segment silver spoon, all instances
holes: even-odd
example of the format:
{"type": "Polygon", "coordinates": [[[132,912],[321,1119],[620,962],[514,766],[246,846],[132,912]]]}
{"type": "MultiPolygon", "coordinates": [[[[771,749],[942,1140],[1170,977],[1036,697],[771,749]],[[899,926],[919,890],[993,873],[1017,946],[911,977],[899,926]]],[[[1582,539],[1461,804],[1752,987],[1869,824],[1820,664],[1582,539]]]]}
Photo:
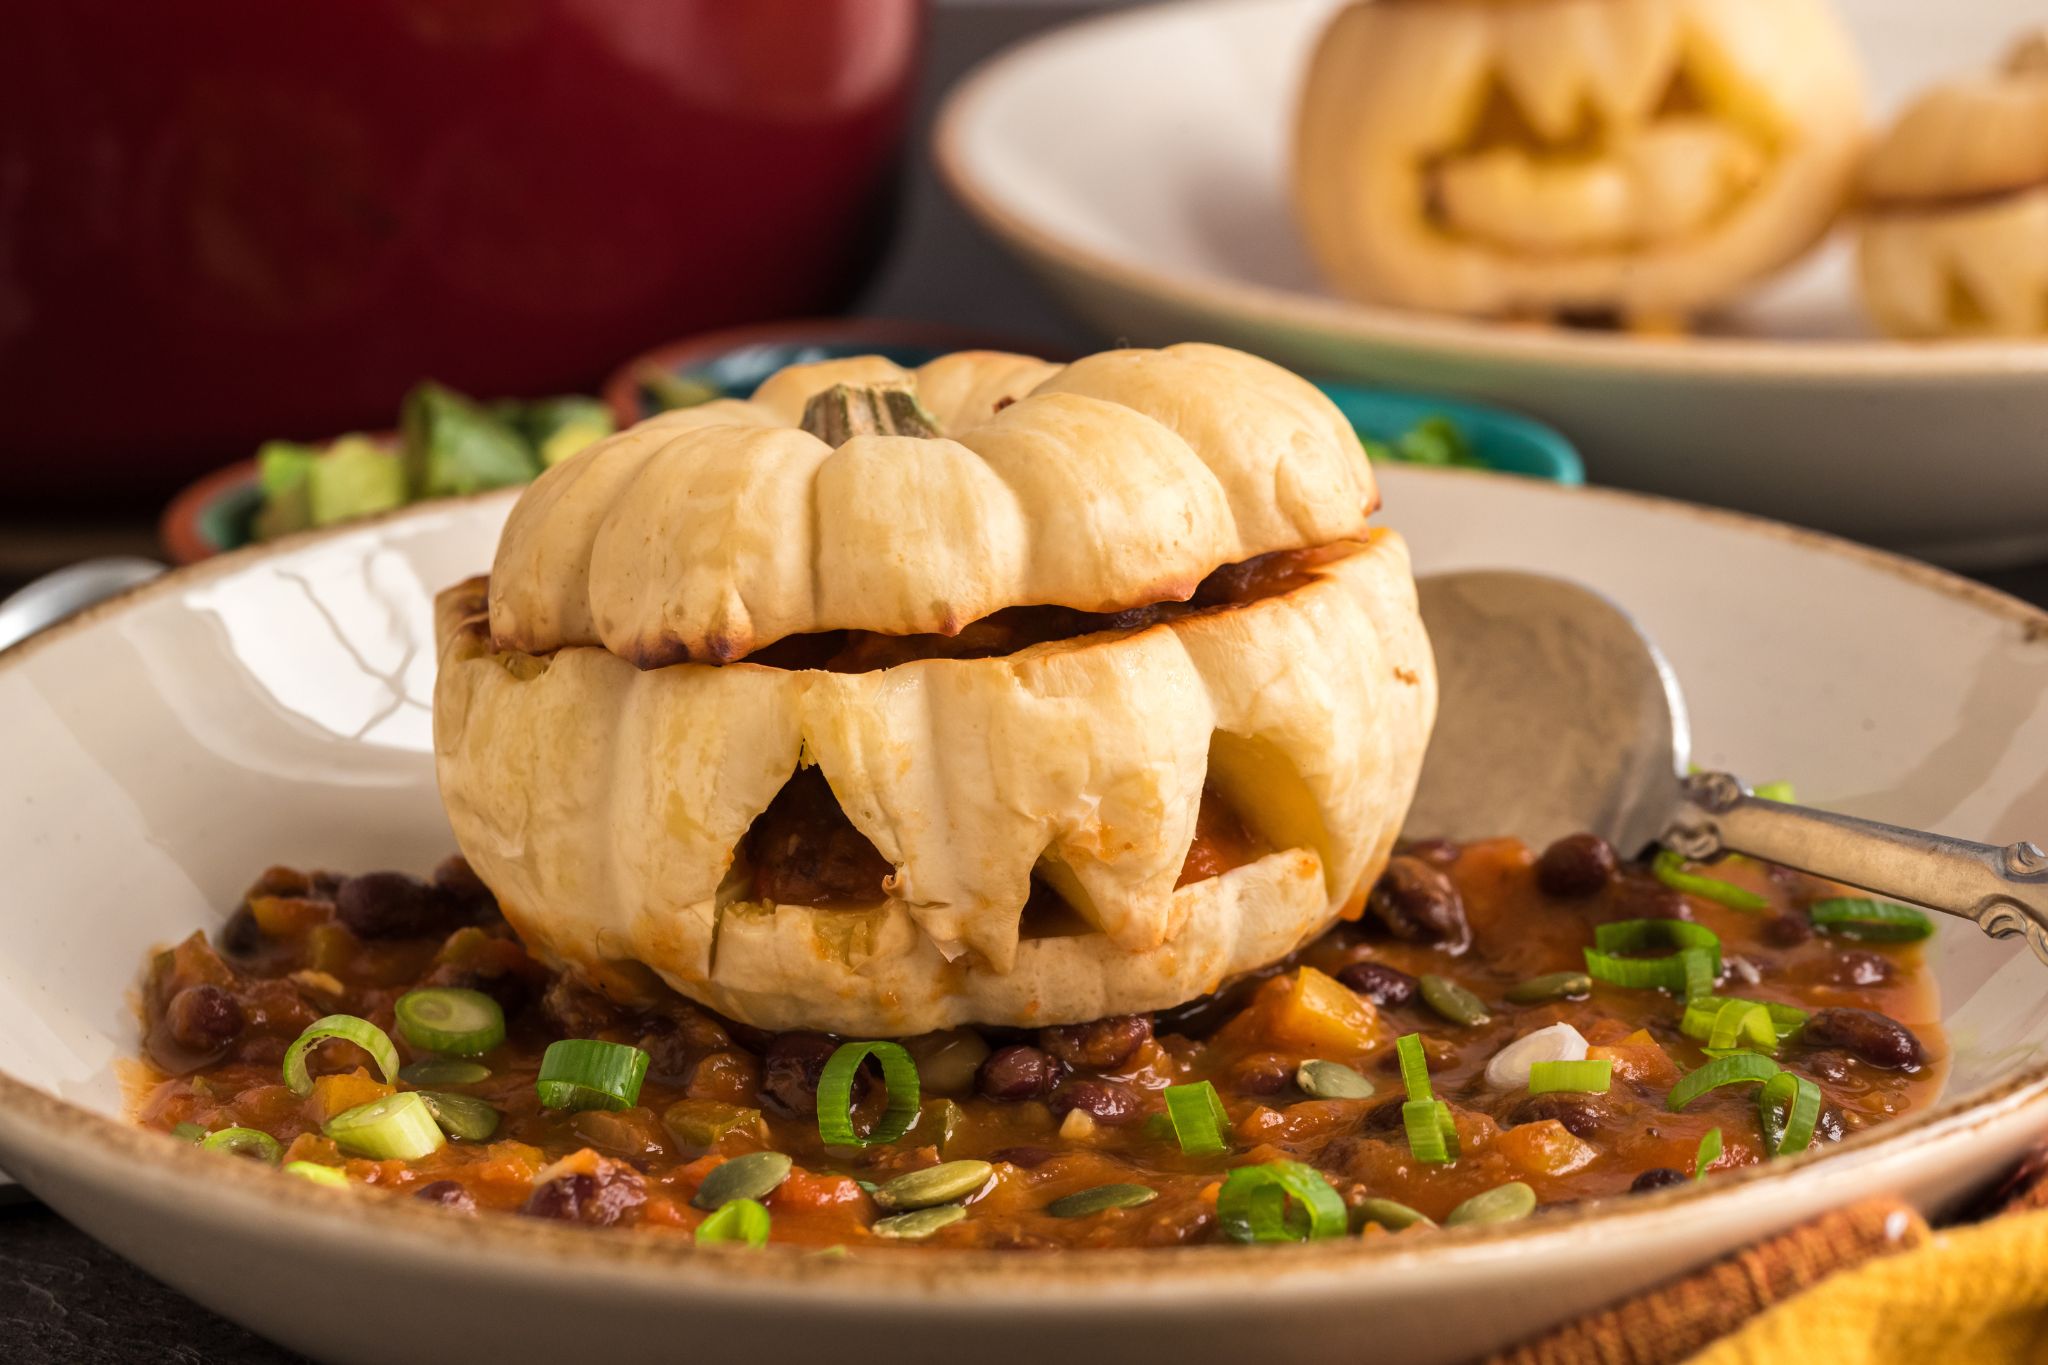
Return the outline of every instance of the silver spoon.
{"type": "Polygon", "coordinates": [[[1690,742],[1683,696],[1668,663],[1625,613],[1601,595],[1564,580],[1517,572],[1476,571],[1426,577],[1419,584],[1422,614],[1436,653],[1441,691],[1439,715],[1405,831],[1412,837],[1467,838],[1513,832],[1538,845],[1569,833],[1591,829],[1631,855],[1654,841],[1696,862],[1739,852],[1972,921],[1995,939],[2025,935],[2038,958],[2048,963],[2048,855],[2030,841],[1998,847],[1758,798],[1730,773],[1687,772],[1690,742]]]}

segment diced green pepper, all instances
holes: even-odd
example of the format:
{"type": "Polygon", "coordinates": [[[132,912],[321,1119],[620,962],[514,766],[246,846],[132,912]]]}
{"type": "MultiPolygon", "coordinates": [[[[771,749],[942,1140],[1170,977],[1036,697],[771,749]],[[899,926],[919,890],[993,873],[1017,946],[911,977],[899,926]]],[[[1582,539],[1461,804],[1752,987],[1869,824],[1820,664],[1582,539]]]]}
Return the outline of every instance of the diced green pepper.
{"type": "Polygon", "coordinates": [[[416,387],[405,399],[402,416],[404,463],[410,487],[417,497],[434,497],[464,494],[527,483],[539,473],[539,463],[526,442],[512,426],[479,404],[431,380],[416,387]]]}
{"type": "Polygon", "coordinates": [[[309,489],[309,473],[318,458],[318,452],[309,446],[287,441],[270,441],[261,446],[256,457],[263,503],[251,527],[257,539],[266,541],[313,525],[309,489]]]}
{"type": "Polygon", "coordinates": [[[312,525],[326,526],[402,506],[407,502],[405,472],[398,455],[362,436],[343,437],[313,462],[308,474],[307,485],[312,525]]]}
{"type": "Polygon", "coordinates": [[[517,426],[539,457],[542,468],[551,467],[615,431],[615,424],[609,407],[597,399],[581,396],[564,396],[523,403],[517,426]]]}

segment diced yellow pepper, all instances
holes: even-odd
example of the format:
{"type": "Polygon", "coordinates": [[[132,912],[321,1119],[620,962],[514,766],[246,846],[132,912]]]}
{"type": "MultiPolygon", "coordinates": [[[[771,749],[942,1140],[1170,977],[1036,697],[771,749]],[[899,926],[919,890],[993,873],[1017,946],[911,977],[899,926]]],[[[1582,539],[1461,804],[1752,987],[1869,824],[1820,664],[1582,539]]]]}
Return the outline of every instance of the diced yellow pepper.
{"type": "Polygon", "coordinates": [[[315,1079],[312,1093],[308,1100],[308,1114],[314,1121],[323,1125],[334,1116],[350,1109],[385,1097],[393,1093],[392,1087],[375,1080],[364,1070],[358,1069],[353,1072],[324,1075],[315,1079]]]}
{"type": "Polygon", "coordinates": [[[1501,1132],[1495,1141],[1499,1150],[1518,1168],[1531,1175],[1563,1175],[1586,1165],[1598,1156],[1597,1149],[1575,1136],[1559,1121],[1554,1119],[1516,1125],[1501,1132]]]}
{"type": "Polygon", "coordinates": [[[1303,967],[1272,1005],[1271,1030],[1273,1037],[1305,1048],[1357,1052],[1372,1048],[1376,1012],[1373,1005],[1328,975],[1311,967],[1303,967]]]}

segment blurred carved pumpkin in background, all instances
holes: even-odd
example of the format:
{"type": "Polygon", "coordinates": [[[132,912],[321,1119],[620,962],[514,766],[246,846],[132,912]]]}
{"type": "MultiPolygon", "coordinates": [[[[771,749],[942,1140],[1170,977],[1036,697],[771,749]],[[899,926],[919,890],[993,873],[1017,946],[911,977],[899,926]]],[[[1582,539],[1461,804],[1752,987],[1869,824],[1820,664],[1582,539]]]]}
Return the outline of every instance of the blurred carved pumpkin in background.
{"type": "Polygon", "coordinates": [[[1938,84],[1912,104],[1874,150],[1864,172],[1866,207],[1860,243],[1860,275],[1865,302],[1880,327],[1903,337],[2048,335],[2048,28],[2017,43],[1999,70],[1938,84]]]}
{"type": "Polygon", "coordinates": [[[1337,289],[1367,301],[1475,315],[1545,315],[1611,311],[1635,319],[1676,318],[1705,308],[1804,252],[1829,226],[1850,183],[1863,136],[1861,78],[1849,41],[1824,0],[1372,0],[1342,9],[1319,39],[1299,109],[1293,174],[1296,208],[1316,260],[1337,289]]]}

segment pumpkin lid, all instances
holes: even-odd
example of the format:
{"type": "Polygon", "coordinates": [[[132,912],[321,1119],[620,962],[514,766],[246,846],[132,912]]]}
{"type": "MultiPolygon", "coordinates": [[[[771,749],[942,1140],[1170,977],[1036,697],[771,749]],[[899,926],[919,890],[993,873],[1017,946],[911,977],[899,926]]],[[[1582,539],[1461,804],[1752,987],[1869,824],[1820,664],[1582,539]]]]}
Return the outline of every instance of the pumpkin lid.
{"type": "Polygon", "coordinates": [[[2048,184],[2048,28],[2022,35],[1997,69],[1939,83],[1913,101],[1874,149],[1864,169],[1864,188],[1870,199],[1882,204],[1905,204],[2009,193],[2048,184]]]}
{"type": "Polygon", "coordinates": [[[722,400],[653,417],[548,470],[517,502],[503,534],[490,580],[490,633],[501,647],[534,653],[595,644],[643,668],[691,660],[732,662],[790,635],[845,629],[895,634],[952,634],[1006,606],[1051,605],[1098,613],[1187,597],[1212,570],[1264,554],[1360,537],[1378,496],[1357,434],[1319,389],[1276,365],[1221,346],[1185,344],[1164,349],[1108,351],[1062,367],[1021,355],[964,351],[908,371],[874,355],[791,367],[770,376],[747,401],[722,400]]]}

